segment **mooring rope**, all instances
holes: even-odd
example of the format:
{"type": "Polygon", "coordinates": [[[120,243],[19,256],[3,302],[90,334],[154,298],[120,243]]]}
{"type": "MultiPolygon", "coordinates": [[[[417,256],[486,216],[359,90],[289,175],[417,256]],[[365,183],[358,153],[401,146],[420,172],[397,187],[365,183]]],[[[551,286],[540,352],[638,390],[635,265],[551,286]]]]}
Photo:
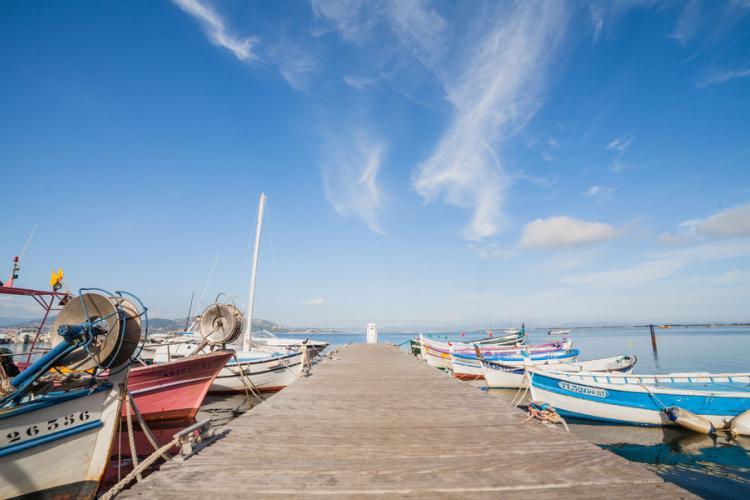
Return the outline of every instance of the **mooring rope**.
{"type": "Polygon", "coordinates": [[[180,437],[175,437],[170,442],[159,448],[147,458],[137,466],[126,476],[99,498],[99,500],[110,500],[116,496],[129,484],[135,479],[140,477],[141,473],[150,466],[171,448],[179,443],[180,437]]]}

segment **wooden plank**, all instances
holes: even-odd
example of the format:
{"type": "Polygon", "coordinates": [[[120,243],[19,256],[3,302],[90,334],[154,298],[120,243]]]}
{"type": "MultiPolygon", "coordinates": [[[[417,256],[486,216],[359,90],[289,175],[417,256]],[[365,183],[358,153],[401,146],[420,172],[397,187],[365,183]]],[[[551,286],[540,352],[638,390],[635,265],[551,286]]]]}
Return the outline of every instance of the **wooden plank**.
{"type": "Polygon", "coordinates": [[[260,497],[379,497],[444,498],[467,497],[550,498],[563,496],[581,498],[694,498],[691,494],[639,466],[561,430],[550,429],[534,422],[524,423],[525,414],[498,398],[425,365],[407,354],[387,345],[361,345],[345,347],[336,358],[317,365],[311,376],[297,382],[226,426],[226,436],[184,463],[169,463],[121,496],[168,498],[210,496],[220,498],[233,496],[260,497]]]}

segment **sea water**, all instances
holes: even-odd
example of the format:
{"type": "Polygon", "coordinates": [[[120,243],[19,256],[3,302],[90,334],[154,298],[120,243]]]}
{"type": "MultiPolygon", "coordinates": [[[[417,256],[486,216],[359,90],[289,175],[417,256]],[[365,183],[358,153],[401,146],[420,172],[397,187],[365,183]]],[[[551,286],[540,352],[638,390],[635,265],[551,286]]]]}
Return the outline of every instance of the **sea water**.
{"type": "MultiPolygon", "coordinates": [[[[569,425],[572,432],[631,461],[639,462],[665,479],[705,498],[750,498],[750,438],[729,439],[725,437],[713,438],[678,428],[656,428],[597,424],[590,421],[570,419],[569,425]]],[[[574,347],[580,349],[580,360],[624,354],[634,354],[639,358],[633,372],[646,374],[693,371],[715,372],[750,372],[750,327],[674,327],[670,329],[656,329],[656,352],[652,347],[649,328],[619,328],[579,328],[564,336],[548,336],[546,330],[528,330],[528,343],[543,343],[567,337],[573,339],[574,347]]],[[[307,337],[328,342],[334,347],[343,344],[364,342],[364,333],[291,335],[289,337],[307,337]]],[[[392,343],[408,350],[408,340],[417,333],[399,334],[379,333],[380,343],[392,343]]],[[[429,337],[443,341],[460,341],[484,336],[484,334],[438,333],[424,333],[429,337]]],[[[517,391],[492,391],[510,401],[517,391]]]]}

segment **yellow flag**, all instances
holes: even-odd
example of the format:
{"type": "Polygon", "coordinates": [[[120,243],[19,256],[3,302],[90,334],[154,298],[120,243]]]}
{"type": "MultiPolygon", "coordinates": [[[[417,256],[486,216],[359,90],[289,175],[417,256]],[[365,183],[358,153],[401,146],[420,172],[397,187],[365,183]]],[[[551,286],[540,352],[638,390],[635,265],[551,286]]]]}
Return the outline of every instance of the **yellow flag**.
{"type": "Polygon", "coordinates": [[[60,267],[56,273],[53,268],[50,279],[50,286],[54,288],[56,285],[60,284],[63,278],[63,271],[60,267]]]}

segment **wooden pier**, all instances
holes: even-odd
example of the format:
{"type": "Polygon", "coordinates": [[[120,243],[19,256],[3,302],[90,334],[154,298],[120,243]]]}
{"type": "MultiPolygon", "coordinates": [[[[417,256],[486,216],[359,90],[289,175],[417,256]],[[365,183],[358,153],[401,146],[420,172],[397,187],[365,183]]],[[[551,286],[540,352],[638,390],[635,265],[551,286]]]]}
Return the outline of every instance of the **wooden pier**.
{"type": "Polygon", "coordinates": [[[620,499],[693,498],[691,494],[639,466],[561,430],[550,429],[534,422],[524,423],[525,414],[499,398],[441,372],[392,347],[381,345],[352,345],[341,350],[337,359],[324,361],[311,374],[227,425],[227,435],[183,463],[168,463],[145,480],[122,493],[121,497],[178,498],[356,497],[469,498],[616,498],[620,499]]]}

